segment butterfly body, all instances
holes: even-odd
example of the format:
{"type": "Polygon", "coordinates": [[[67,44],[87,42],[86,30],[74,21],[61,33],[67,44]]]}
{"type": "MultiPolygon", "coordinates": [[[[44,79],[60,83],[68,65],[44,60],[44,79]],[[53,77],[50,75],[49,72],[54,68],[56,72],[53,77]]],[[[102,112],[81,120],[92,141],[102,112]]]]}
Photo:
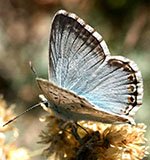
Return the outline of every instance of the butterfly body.
{"type": "Polygon", "coordinates": [[[137,66],[133,61],[121,56],[111,56],[107,46],[101,35],[96,32],[92,27],[86,24],[83,20],[73,13],[69,13],[63,10],[59,10],[56,14],[53,19],[50,37],[49,50],[49,80],[38,78],[37,79],[38,84],[43,94],[47,99],[50,104],[51,109],[60,117],[66,120],[78,121],[81,120],[87,120],[100,121],[108,123],[121,122],[133,122],[133,117],[139,107],[142,103],[143,91],[143,83],[141,74],[137,66]]]}

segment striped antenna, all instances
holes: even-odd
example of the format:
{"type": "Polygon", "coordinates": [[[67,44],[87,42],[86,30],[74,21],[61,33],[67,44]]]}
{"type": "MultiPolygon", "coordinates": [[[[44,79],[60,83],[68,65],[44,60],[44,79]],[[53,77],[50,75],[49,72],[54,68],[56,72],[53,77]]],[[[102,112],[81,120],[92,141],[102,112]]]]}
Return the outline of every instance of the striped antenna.
{"type": "MultiPolygon", "coordinates": [[[[27,112],[33,109],[34,108],[39,107],[37,106],[41,106],[41,103],[37,103],[39,104],[36,104],[30,107],[22,113],[11,119],[4,124],[3,123],[3,127],[7,125],[15,120],[27,112]]],[[[44,103],[43,101],[42,103],[44,103]]]]}

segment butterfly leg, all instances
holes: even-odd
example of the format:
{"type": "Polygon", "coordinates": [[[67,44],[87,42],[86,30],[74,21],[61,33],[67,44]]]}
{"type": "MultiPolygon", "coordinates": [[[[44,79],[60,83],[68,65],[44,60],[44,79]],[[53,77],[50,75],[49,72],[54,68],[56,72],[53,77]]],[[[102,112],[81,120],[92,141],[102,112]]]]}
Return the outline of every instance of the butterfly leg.
{"type": "Polygon", "coordinates": [[[78,142],[82,145],[83,144],[83,140],[82,139],[78,133],[78,124],[76,123],[72,123],[72,127],[71,130],[72,134],[78,142]]]}
{"type": "Polygon", "coordinates": [[[78,133],[78,128],[79,126],[83,129],[86,130],[84,128],[77,124],[77,123],[69,121],[63,121],[61,120],[59,124],[59,127],[62,132],[66,132],[73,135],[76,140],[81,144],[82,144],[82,139],[78,133]]]}
{"type": "Polygon", "coordinates": [[[82,129],[88,134],[90,133],[83,127],[76,122],[75,124],[82,129]]]}

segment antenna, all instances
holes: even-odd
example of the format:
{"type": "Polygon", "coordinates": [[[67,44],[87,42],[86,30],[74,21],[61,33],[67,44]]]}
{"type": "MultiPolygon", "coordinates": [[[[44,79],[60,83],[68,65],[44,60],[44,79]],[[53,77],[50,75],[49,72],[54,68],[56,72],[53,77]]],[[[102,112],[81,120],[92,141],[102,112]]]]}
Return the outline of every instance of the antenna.
{"type": "MultiPolygon", "coordinates": [[[[34,105],[30,107],[22,113],[11,119],[4,124],[3,123],[3,127],[7,125],[15,120],[27,112],[33,109],[34,108],[35,108],[41,105],[42,103],[41,102],[39,103],[34,105]]],[[[43,101],[44,105],[46,102],[44,103],[43,101]]]]}
{"type": "MultiPolygon", "coordinates": [[[[48,101],[44,101],[42,102],[41,102],[30,107],[26,110],[20,114],[6,122],[7,123],[3,124],[3,127],[7,125],[15,120],[27,112],[33,109],[34,108],[39,107],[37,106],[41,106],[41,104],[46,104],[47,102],[48,101]]],[[[37,74],[37,73],[34,67],[33,66],[31,61],[29,61],[29,65],[32,71],[35,75],[37,77],[38,77],[37,74]]]]}
{"type": "Polygon", "coordinates": [[[34,73],[36,77],[38,77],[37,73],[33,65],[32,66],[32,61],[29,61],[29,65],[33,73],[34,73]]]}

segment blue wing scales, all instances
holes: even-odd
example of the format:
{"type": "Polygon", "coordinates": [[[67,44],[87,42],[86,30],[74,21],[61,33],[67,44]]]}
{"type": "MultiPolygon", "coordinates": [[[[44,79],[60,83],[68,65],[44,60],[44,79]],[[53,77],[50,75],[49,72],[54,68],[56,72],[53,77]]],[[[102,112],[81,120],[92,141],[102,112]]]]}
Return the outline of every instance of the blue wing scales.
{"type": "Polygon", "coordinates": [[[89,26],[81,19],[74,14],[69,13],[61,10],[55,16],[52,25],[50,40],[49,63],[49,79],[55,82],[59,86],[71,91],[75,92],[76,94],[85,98],[94,105],[96,109],[101,110],[112,113],[119,114],[129,114],[133,107],[140,105],[142,97],[142,80],[141,75],[134,63],[123,57],[111,56],[105,42],[102,38],[93,28],[89,26]],[[132,106],[128,112],[125,112],[129,106],[132,106]]]}

